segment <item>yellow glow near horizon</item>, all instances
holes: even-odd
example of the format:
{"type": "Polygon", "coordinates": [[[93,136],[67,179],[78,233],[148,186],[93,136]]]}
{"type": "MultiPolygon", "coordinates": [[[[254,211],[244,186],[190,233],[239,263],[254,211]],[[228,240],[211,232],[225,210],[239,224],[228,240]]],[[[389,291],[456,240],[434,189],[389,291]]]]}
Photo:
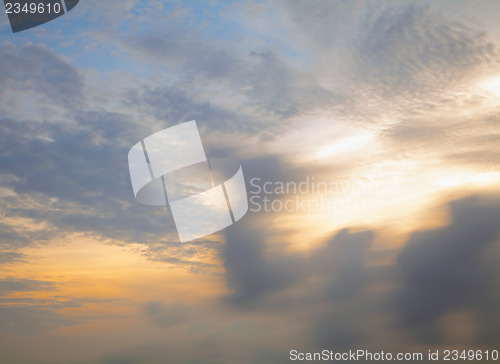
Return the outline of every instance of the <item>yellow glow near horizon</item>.
{"type": "MultiPolygon", "coordinates": [[[[55,289],[46,291],[19,292],[11,296],[40,298],[61,297],[85,297],[118,299],[130,301],[144,301],[153,300],[176,301],[179,296],[184,302],[219,294],[225,290],[225,283],[217,274],[220,268],[211,269],[212,274],[196,274],[180,266],[152,260],[143,255],[144,246],[122,246],[106,244],[96,239],[75,234],[75,236],[66,238],[65,242],[55,241],[42,247],[27,248],[24,252],[27,257],[26,261],[11,267],[5,276],[54,282],[55,289]],[[194,281],[200,284],[195,290],[191,289],[194,281]]],[[[215,261],[205,263],[218,264],[215,261]]]]}

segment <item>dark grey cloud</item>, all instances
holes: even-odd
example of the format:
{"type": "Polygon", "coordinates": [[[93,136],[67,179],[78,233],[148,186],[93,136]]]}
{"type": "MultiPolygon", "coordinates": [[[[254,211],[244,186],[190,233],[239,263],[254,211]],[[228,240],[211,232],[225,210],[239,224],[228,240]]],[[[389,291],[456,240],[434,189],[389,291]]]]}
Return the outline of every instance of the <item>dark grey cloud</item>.
{"type": "Polygon", "coordinates": [[[398,294],[398,309],[402,323],[408,327],[416,327],[435,324],[439,318],[450,312],[469,309],[479,310],[481,315],[491,316],[491,309],[485,309],[489,300],[498,301],[493,292],[498,284],[498,270],[487,264],[489,249],[494,248],[498,249],[498,242],[500,231],[500,204],[486,201],[476,196],[472,196],[450,203],[451,221],[449,225],[437,230],[415,232],[410,238],[399,258],[397,266],[399,277],[404,287],[398,294]]]}
{"type": "Polygon", "coordinates": [[[227,240],[223,250],[224,265],[226,269],[226,277],[228,286],[232,291],[228,299],[231,303],[242,306],[253,305],[268,294],[277,292],[289,286],[299,275],[298,257],[280,256],[277,260],[265,255],[265,242],[266,236],[260,224],[254,226],[250,222],[250,217],[246,217],[245,224],[237,224],[227,228],[226,233],[227,240]]]}
{"type": "MultiPolygon", "coordinates": [[[[270,294],[278,292],[288,287],[302,274],[301,269],[303,265],[300,255],[286,255],[278,254],[274,257],[269,257],[266,253],[267,242],[273,233],[271,229],[267,227],[267,218],[264,213],[256,213],[248,212],[246,216],[238,223],[226,228],[226,242],[222,250],[222,256],[226,270],[226,282],[232,293],[227,298],[230,303],[239,306],[253,306],[270,294]]],[[[247,187],[251,178],[259,178],[263,181],[279,181],[287,180],[292,173],[280,159],[275,157],[262,157],[242,161],[247,187]]]]}
{"type": "MultiPolygon", "coordinates": [[[[371,293],[370,289],[377,285],[394,284],[395,278],[393,267],[372,265],[380,258],[380,253],[370,251],[375,238],[375,230],[355,231],[343,229],[336,233],[322,246],[313,250],[307,256],[284,252],[268,253],[268,240],[272,234],[263,229],[263,221],[256,215],[252,223],[246,222],[247,229],[232,227],[227,229],[227,243],[224,249],[227,285],[233,292],[228,298],[228,302],[238,308],[243,307],[260,312],[272,312],[274,318],[279,317],[288,320],[292,319],[302,323],[302,334],[309,339],[301,341],[301,349],[314,350],[328,348],[339,350],[345,350],[367,342],[375,330],[379,330],[378,335],[384,335],[395,328],[392,322],[385,323],[376,329],[370,323],[374,315],[385,315],[391,305],[390,300],[391,296],[386,293],[371,293]]],[[[383,252],[383,254],[394,255],[394,252],[383,252]]]]}
{"type": "Polygon", "coordinates": [[[264,228],[265,224],[258,214],[248,215],[246,223],[227,228],[227,242],[223,250],[227,283],[232,292],[227,301],[235,306],[274,312],[285,317],[301,312],[305,331],[311,339],[307,345],[322,348],[326,347],[347,348],[367,342],[375,332],[382,337],[396,330],[405,330],[416,339],[432,343],[454,340],[443,336],[442,317],[455,312],[477,312],[479,319],[479,332],[476,343],[488,344],[500,336],[497,323],[499,297],[495,290],[498,285],[500,253],[499,239],[500,227],[500,202],[483,197],[471,196],[450,203],[451,221],[449,225],[433,231],[415,232],[402,249],[371,250],[377,232],[344,229],[338,232],[322,247],[315,249],[306,257],[278,251],[269,252],[267,248],[270,233],[264,228]],[[373,317],[389,317],[376,324],[370,323],[373,317]],[[399,257],[396,264],[388,263],[399,257]],[[319,307],[318,312],[314,312],[313,307],[319,307]]]}
{"type": "MultiPolygon", "coordinates": [[[[413,233],[401,251],[396,250],[374,251],[370,249],[375,236],[373,231],[353,233],[345,229],[336,234],[326,246],[313,252],[309,261],[310,268],[302,271],[308,273],[309,278],[303,277],[296,282],[310,295],[306,282],[316,282],[313,302],[323,307],[319,314],[311,316],[312,345],[319,348],[332,347],[347,349],[370,341],[374,333],[383,337],[396,330],[405,330],[412,339],[429,344],[443,343],[454,344],[457,339],[448,336],[442,319],[452,313],[473,312],[477,315],[478,332],[469,338],[469,343],[491,345],[500,335],[498,328],[498,305],[500,301],[496,288],[500,282],[498,264],[500,260],[500,203],[485,196],[472,196],[450,202],[451,222],[443,228],[430,231],[420,231],[413,233]],[[393,318],[376,324],[370,323],[373,318],[387,316],[393,318]],[[377,264],[378,259],[389,261],[398,256],[396,264],[377,264]],[[394,287],[379,291],[377,287],[394,287]]],[[[453,330],[476,332],[458,321],[453,330]]]]}
{"type": "MultiPolygon", "coordinates": [[[[310,255],[280,252],[267,253],[269,241],[275,234],[269,223],[271,212],[248,212],[241,222],[226,229],[226,243],[223,247],[223,257],[226,270],[226,278],[228,286],[232,291],[229,301],[236,304],[251,303],[261,300],[266,304],[257,307],[274,306],[284,308],[291,305],[309,303],[313,300],[342,302],[362,293],[368,277],[366,277],[365,264],[366,255],[375,237],[375,231],[352,232],[348,229],[344,229],[337,233],[322,247],[312,251],[310,255]],[[285,291],[289,288],[298,289],[299,286],[305,288],[304,297],[290,299],[285,291]],[[306,297],[310,293],[313,297],[306,297]]],[[[303,181],[308,172],[294,168],[279,158],[275,157],[261,157],[252,159],[242,160],[249,196],[259,195],[256,190],[250,183],[250,179],[258,179],[262,182],[303,181]]],[[[269,198],[279,198],[283,196],[265,195],[269,198]]],[[[282,243],[286,247],[286,240],[282,243]]]]}
{"type": "MultiPolygon", "coordinates": [[[[270,239],[276,234],[269,226],[269,216],[273,212],[249,212],[240,223],[231,226],[226,229],[226,243],[223,247],[222,255],[226,269],[227,284],[232,292],[227,302],[240,306],[286,309],[295,305],[309,304],[313,302],[344,302],[361,294],[370,278],[366,276],[365,264],[366,255],[375,237],[375,231],[352,232],[348,229],[344,229],[337,233],[322,247],[312,251],[311,255],[275,251],[271,254],[267,253],[270,239]],[[297,290],[302,288],[305,294],[300,297],[288,296],[287,289],[297,290]]],[[[251,196],[256,192],[249,182],[254,177],[266,182],[289,181],[300,180],[305,171],[293,168],[277,157],[261,157],[242,161],[247,185],[251,196]]],[[[267,198],[274,198],[268,194],[267,198]]]]}
{"type": "Polygon", "coordinates": [[[322,290],[326,295],[327,299],[335,301],[343,301],[361,295],[368,279],[366,269],[366,255],[368,250],[374,241],[375,235],[375,231],[350,232],[349,229],[343,229],[332,238],[325,247],[314,252],[312,266],[315,267],[319,276],[327,277],[328,280],[322,290]]]}
{"type": "Polygon", "coordinates": [[[328,309],[313,318],[314,344],[318,347],[334,347],[338,349],[346,349],[366,339],[365,321],[368,315],[373,313],[377,310],[372,297],[366,293],[366,289],[376,280],[382,279],[368,265],[373,256],[368,252],[375,238],[375,231],[369,231],[352,232],[348,229],[343,229],[333,236],[325,246],[313,252],[309,263],[312,274],[319,283],[314,295],[317,302],[328,303],[328,309]]]}

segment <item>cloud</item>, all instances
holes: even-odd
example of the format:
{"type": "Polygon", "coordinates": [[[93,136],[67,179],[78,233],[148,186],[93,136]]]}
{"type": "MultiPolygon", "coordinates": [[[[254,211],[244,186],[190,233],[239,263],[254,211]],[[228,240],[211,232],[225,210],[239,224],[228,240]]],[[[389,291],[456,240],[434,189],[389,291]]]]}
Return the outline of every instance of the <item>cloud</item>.
{"type": "MultiPolygon", "coordinates": [[[[0,96],[4,108],[13,103],[6,103],[6,96],[13,92],[34,92],[43,96],[45,102],[58,103],[67,107],[77,107],[83,103],[83,79],[79,72],[58,54],[42,45],[28,44],[21,48],[5,41],[0,47],[0,82],[2,86],[0,96]]],[[[30,105],[18,105],[22,108],[30,105]]],[[[24,99],[19,102],[26,102],[24,99]]]]}
{"type": "Polygon", "coordinates": [[[53,282],[34,280],[29,279],[13,278],[2,278],[0,281],[0,295],[6,295],[13,292],[20,292],[37,291],[44,290],[42,291],[50,290],[57,290],[53,282]]]}
{"type": "MultiPolygon", "coordinates": [[[[467,343],[484,344],[494,342],[500,335],[497,324],[499,298],[495,288],[499,285],[500,233],[500,203],[485,196],[470,196],[449,203],[451,218],[450,224],[435,230],[414,232],[401,249],[371,250],[375,232],[369,231],[354,233],[344,230],[337,233],[327,245],[314,251],[310,260],[309,278],[302,277],[300,281],[305,293],[315,298],[315,303],[322,308],[310,323],[314,332],[312,344],[319,348],[328,347],[346,348],[372,343],[375,332],[385,343],[397,333],[406,332],[410,339],[434,345],[438,343],[459,344],[461,339],[449,332],[467,332],[467,343]],[[314,294],[303,282],[316,282],[314,294]],[[456,317],[472,317],[475,327],[470,326],[470,319],[457,320],[456,317]],[[394,264],[394,257],[399,257],[394,264]]],[[[410,343],[401,338],[393,344],[405,345],[410,343]]],[[[392,344],[386,343],[386,349],[390,349],[392,344]]]]}
{"type": "Polygon", "coordinates": [[[380,279],[380,275],[375,273],[369,265],[374,256],[369,250],[373,243],[375,236],[375,231],[365,231],[353,232],[348,229],[342,229],[331,238],[324,247],[319,248],[312,253],[309,262],[311,272],[316,282],[316,290],[314,294],[317,303],[327,304],[323,312],[316,315],[313,321],[315,345],[319,347],[334,347],[338,349],[346,349],[365,340],[367,330],[366,319],[377,309],[372,296],[365,291],[376,281],[380,279]]]}
{"type": "MultiPolygon", "coordinates": [[[[379,90],[393,94],[405,90],[420,90],[428,93],[431,85],[439,86],[461,78],[469,71],[480,65],[494,61],[496,50],[495,44],[487,38],[486,34],[467,25],[464,18],[448,16],[436,6],[413,1],[402,3],[393,1],[386,2],[384,6],[375,6],[367,1],[355,1],[348,3],[337,2],[319,3],[287,3],[284,10],[288,19],[288,25],[297,36],[298,41],[308,45],[307,52],[316,54],[321,62],[326,55],[331,64],[343,71],[348,70],[347,63],[353,64],[348,74],[356,84],[368,82],[378,86],[379,90]],[[389,87],[395,87],[392,92],[389,87]]],[[[461,11],[462,7],[449,2],[448,7],[461,11]]],[[[332,70],[333,75],[339,74],[332,70]]]]}
{"type": "Polygon", "coordinates": [[[277,292],[289,286],[297,278],[299,265],[293,264],[297,261],[292,257],[280,256],[277,260],[265,255],[265,244],[266,234],[255,227],[249,227],[250,223],[247,218],[246,223],[228,227],[226,233],[226,243],[223,249],[224,265],[226,269],[226,276],[228,287],[233,291],[228,298],[230,302],[241,306],[252,305],[257,302],[267,294],[277,292]]]}
{"type": "MultiPolygon", "coordinates": [[[[222,256],[226,270],[226,282],[232,292],[227,298],[229,302],[238,306],[253,305],[257,304],[267,296],[285,289],[300,276],[302,263],[299,254],[276,254],[272,256],[266,253],[268,241],[273,234],[272,229],[266,227],[267,218],[264,213],[255,213],[250,212],[238,223],[226,228],[226,242],[222,250],[222,256]]],[[[248,187],[248,178],[260,178],[265,181],[274,181],[285,180],[289,172],[287,166],[279,159],[275,157],[265,157],[245,160],[241,161],[244,169],[248,187]]]]}
{"type": "Polygon", "coordinates": [[[13,293],[47,291],[55,291],[58,289],[54,282],[12,277],[0,278],[0,325],[1,331],[7,333],[26,334],[73,324],[73,320],[55,311],[46,305],[39,305],[40,300],[36,299],[29,299],[23,302],[18,300],[17,304],[12,304],[17,299],[5,297],[13,293]]]}
{"type": "Polygon", "coordinates": [[[240,62],[238,58],[234,53],[224,49],[214,47],[215,44],[210,45],[205,42],[200,41],[201,35],[192,30],[184,29],[181,31],[175,28],[171,28],[158,33],[158,31],[136,36],[128,40],[127,46],[146,55],[151,59],[156,60],[174,67],[180,67],[184,68],[188,75],[194,73],[205,77],[218,79],[238,71],[240,62]]]}
{"type": "Polygon", "coordinates": [[[331,239],[325,247],[314,252],[312,261],[310,264],[317,269],[317,274],[321,276],[326,277],[328,281],[322,290],[326,295],[327,299],[335,301],[343,301],[358,296],[362,293],[368,279],[366,268],[366,254],[374,240],[375,236],[375,231],[350,232],[349,229],[342,229],[331,239]]]}
{"type": "Polygon", "coordinates": [[[148,113],[154,115],[158,120],[162,120],[165,126],[172,126],[184,121],[195,120],[201,126],[205,126],[212,132],[217,131],[232,132],[230,131],[251,132],[256,132],[256,127],[248,117],[243,116],[233,110],[229,110],[213,104],[208,101],[201,101],[194,98],[181,89],[176,87],[155,87],[146,86],[134,91],[129,96],[128,102],[142,107],[146,109],[148,113]]]}
{"type": "Polygon", "coordinates": [[[164,242],[149,243],[147,246],[148,248],[142,255],[153,261],[170,263],[185,268],[193,273],[205,272],[209,271],[217,266],[215,263],[205,263],[209,261],[214,262],[220,260],[220,253],[222,249],[222,243],[218,241],[214,240],[197,239],[197,240],[181,244],[177,242],[172,243],[164,242]]]}
{"type": "MultiPolygon", "coordinates": [[[[10,217],[26,217],[39,222],[46,222],[60,230],[46,230],[37,234],[37,240],[48,234],[53,236],[65,231],[88,231],[100,233],[106,236],[125,240],[133,235],[141,232],[145,234],[131,239],[137,240],[164,230],[162,221],[165,217],[164,209],[146,208],[134,203],[129,180],[127,158],[128,148],[116,144],[114,139],[101,138],[101,134],[112,128],[118,131],[120,126],[111,122],[107,125],[105,115],[101,114],[102,127],[95,127],[91,130],[84,128],[73,130],[60,125],[46,125],[31,123],[20,124],[13,120],[3,120],[0,153],[1,166],[0,173],[16,176],[6,183],[18,195],[4,197],[6,203],[4,207],[10,217]]],[[[19,243],[26,244],[26,238],[23,233],[7,227],[3,230],[10,240],[17,239],[19,243]]],[[[128,128],[127,119],[124,115],[122,119],[121,127],[128,128]]],[[[115,115],[106,115],[110,121],[114,120],[115,115]]]]}
{"type": "Polygon", "coordinates": [[[411,4],[404,6],[391,6],[383,10],[365,24],[365,30],[357,48],[357,59],[360,70],[366,80],[372,80],[386,92],[397,93],[408,90],[427,93],[434,90],[440,90],[466,77],[467,73],[494,60],[495,54],[495,46],[485,38],[482,34],[432,11],[430,6],[411,4]]]}
{"type": "MultiPolygon", "coordinates": [[[[416,232],[412,234],[398,260],[397,267],[401,282],[404,286],[398,294],[398,309],[402,323],[409,327],[416,327],[430,323],[435,323],[447,313],[462,309],[477,309],[482,310],[484,302],[490,299],[494,288],[498,283],[498,270],[486,270],[487,252],[498,239],[500,232],[500,204],[485,201],[477,196],[470,196],[450,204],[451,216],[451,224],[436,230],[416,232]]],[[[488,316],[490,310],[481,313],[488,316]]]]}
{"type": "Polygon", "coordinates": [[[152,301],[146,302],[143,306],[143,310],[147,315],[150,320],[155,324],[163,327],[167,327],[179,324],[186,321],[188,318],[188,313],[185,304],[181,303],[173,304],[169,306],[160,301],[152,301]]]}
{"type": "Polygon", "coordinates": [[[340,98],[317,83],[308,73],[293,67],[286,58],[268,47],[257,47],[246,51],[237,50],[238,41],[227,39],[223,42],[213,39],[205,39],[202,29],[181,29],[168,27],[161,31],[156,30],[132,36],[124,41],[124,48],[140,59],[174,72],[180,76],[171,83],[175,88],[157,88],[150,93],[149,99],[160,105],[175,104],[179,108],[158,108],[164,120],[179,120],[176,116],[184,111],[186,105],[195,101],[198,107],[187,112],[192,115],[195,111],[206,112],[196,120],[213,119],[212,126],[224,125],[226,132],[236,128],[244,132],[254,132],[269,123],[275,124],[290,117],[325,104],[339,103],[340,98]],[[223,119],[216,122],[216,118],[223,119]],[[190,101],[186,100],[187,94],[190,101]]]}
{"type": "MultiPolygon", "coordinates": [[[[419,155],[446,173],[451,165],[469,168],[497,167],[496,100],[473,93],[475,78],[496,70],[497,44],[475,21],[482,18],[482,11],[453,2],[425,5],[415,2],[391,1],[375,5],[368,1],[240,3],[218,7],[216,18],[200,19],[213,10],[176,8],[152,0],[143,7],[132,2],[111,1],[98,7],[82,4],[77,9],[95,24],[83,20],[57,40],[51,31],[34,36],[47,42],[47,46],[3,44],[0,48],[0,182],[7,193],[1,195],[0,264],[26,260],[24,248],[81,233],[116,244],[141,244],[139,253],[153,261],[184,267],[190,272],[218,275],[217,264],[224,263],[227,289],[216,291],[215,303],[226,302],[221,308],[202,299],[187,309],[166,302],[148,301],[139,307],[140,317],[153,323],[159,349],[140,346],[150,339],[139,325],[129,332],[120,324],[118,331],[143,349],[145,359],[131,347],[101,362],[153,362],[170,351],[180,358],[185,346],[202,348],[190,356],[198,364],[207,353],[219,362],[234,362],[233,351],[239,355],[241,341],[256,361],[280,362],[289,344],[341,348],[380,345],[412,347],[415,334],[437,343],[447,340],[442,329],[454,315],[477,318],[477,343],[498,343],[498,252],[498,206],[477,197],[451,203],[451,224],[430,232],[416,232],[404,247],[378,244],[379,230],[391,228],[392,222],[365,230],[355,226],[346,229],[333,219],[325,224],[332,234],[321,247],[311,247],[308,252],[289,252],[286,228],[277,228],[271,215],[251,213],[225,231],[227,243],[217,237],[182,245],[176,243],[175,228],[165,209],[138,205],[132,195],[126,157],[129,148],[143,137],[178,122],[196,119],[207,133],[207,150],[241,159],[246,178],[258,177],[268,182],[298,180],[312,171],[327,178],[343,173],[372,171],[377,161],[419,155]],[[298,165],[297,158],[317,150],[319,139],[332,142],[341,125],[362,126],[373,138],[358,160],[348,153],[338,158],[298,165]],[[296,132],[298,143],[283,142],[282,135],[296,132]],[[177,336],[172,342],[156,335],[158,331],[177,336]],[[469,23],[455,14],[462,12],[472,19],[469,23]],[[77,64],[98,68],[77,70],[77,64]],[[120,61],[109,67],[108,58],[120,61]],[[86,26],[93,27],[72,38],[86,26]],[[127,29],[118,26],[126,18],[127,29]],[[295,149],[304,140],[304,149],[295,149]]],[[[0,293],[15,296],[0,298],[0,328],[26,335],[72,324],[73,319],[62,314],[65,308],[81,307],[92,300],[61,297],[30,299],[33,292],[57,289],[56,283],[18,278],[0,279],[0,293]]],[[[380,201],[380,210],[410,195],[393,191],[394,201],[380,201]]],[[[428,180],[428,174],[416,167],[414,177],[428,180]]],[[[422,189],[406,184],[413,197],[422,189]]],[[[304,240],[318,232],[303,230],[304,240]]],[[[84,316],[77,323],[91,322],[94,317],[84,316]]],[[[60,22],[72,22],[75,11],[60,22]]],[[[464,326],[453,320],[458,332],[464,326]]],[[[300,230],[303,219],[292,227],[300,230]]],[[[99,318],[112,318],[108,311],[99,318]]],[[[396,179],[399,188],[406,182],[396,179]]]]}
{"type": "Polygon", "coordinates": [[[312,250],[307,257],[300,257],[285,251],[269,251],[267,232],[263,230],[257,214],[243,225],[227,229],[227,242],[223,252],[225,263],[227,284],[231,291],[228,302],[238,307],[247,307],[253,310],[279,312],[281,316],[299,315],[312,334],[311,345],[315,347],[329,347],[346,348],[370,342],[370,337],[376,332],[382,337],[391,337],[395,332],[406,331],[414,338],[428,342],[456,342],[454,337],[448,335],[448,314],[476,312],[480,318],[478,332],[473,338],[478,342],[489,342],[499,335],[498,328],[486,318],[496,316],[496,303],[499,299],[494,287],[498,286],[499,237],[500,203],[483,196],[471,196],[450,202],[451,223],[437,230],[414,232],[402,248],[374,250],[376,231],[353,231],[345,228],[338,232],[321,247],[312,250]],[[320,308],[316,313],[313,307],[320,308]]]}
{"type": "Polygon", "coordinates": [[[2,332],[21,334],[25,335],[30,334],[44,330],[52,329],[75,324],[76,321],[66,316],[50,310],[37,308],[25,307],[18,307],[0,306],[0,325],[2,332]]]}
{"type": "MultiPolygon", "coordinates": [[[[0,223],[0,245],[3,249],[7,249],[19,248],[24,246],[29,245],[30,241],[25,235],[9,225],[8,224],[0,223]]],[[[14,254],[22,254],[14,251],[15,252],[2,252],[3,259],[7,259],[10,257],[14,259],[19,258],[14,254]]]]}
{"type": "Polygon", "coordinates": [[[24,260],[24,254],[18,252],[12,251],[0,251],[0,264],[14,263],[21,262],[24,260]]]}

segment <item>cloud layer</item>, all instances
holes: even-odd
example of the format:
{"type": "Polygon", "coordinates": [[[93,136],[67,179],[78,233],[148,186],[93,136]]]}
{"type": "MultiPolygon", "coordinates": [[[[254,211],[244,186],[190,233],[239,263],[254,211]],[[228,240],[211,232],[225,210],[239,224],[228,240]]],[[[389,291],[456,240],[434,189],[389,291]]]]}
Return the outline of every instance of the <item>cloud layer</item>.
{"type": "MultiPolygon", "coordinates": [[[[368,1],[294,2],[281,1],[196,4],[112,0],[98,5],[84,2],[65,16],[45,26],[15,35],[1,31],[0,59],[0,357],[12,362],[39,363],[287,363],[289,349],[311,350],[361,348],[390,351],[424,351],[445,346],[492,347],[500,340],[498,283],[500,275],[499,129],[500,89],[494,85],[500,74],[497,18],[500,10],[496,0],[470,5],[451,1],[423,4],[417,1],[373,3],[368,1]],[[127,152],[131,146],[154,132],[195,118],[208,154],[240,159],[248,186],[252,177],[264,182],[302,181],[313,176],[324,181],[367,181],[382,186],[381,191],[334,196],[364,202],[364,211],[327,213],[253,212],[225,231],[188,244],[179,245],[173,220],[165,208],[139,205],[134,199],[128,173],[127,152]]],[[[291,197],[272,193],[268,197],[276,200],[291,197]]]]}

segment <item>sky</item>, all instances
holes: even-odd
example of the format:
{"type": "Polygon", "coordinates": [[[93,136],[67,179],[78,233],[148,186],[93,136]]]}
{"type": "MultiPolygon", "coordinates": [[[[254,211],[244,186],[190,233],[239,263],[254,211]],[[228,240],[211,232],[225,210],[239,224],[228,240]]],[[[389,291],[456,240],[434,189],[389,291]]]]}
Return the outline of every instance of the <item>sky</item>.
{"type": "Polygon", "coordinates": [[[69,13],[38,27],[12,34],[6,13],[0,14],[0,362],[28,364],[233,364],[290,363],[290,350],[301,352],[368,350],[373,352],[412,353],[449,349],[500,350],[500,34],[498,1],[237,1],[83,0],[69,13]],[[250,209],[240,221],[212,235],[181,244],[170,211],[163,206],[140,205],[134,198],[126,157],[131,147],[154,132],[195,119],[208,156],[236,158],[243,166],[250,209]]]}

